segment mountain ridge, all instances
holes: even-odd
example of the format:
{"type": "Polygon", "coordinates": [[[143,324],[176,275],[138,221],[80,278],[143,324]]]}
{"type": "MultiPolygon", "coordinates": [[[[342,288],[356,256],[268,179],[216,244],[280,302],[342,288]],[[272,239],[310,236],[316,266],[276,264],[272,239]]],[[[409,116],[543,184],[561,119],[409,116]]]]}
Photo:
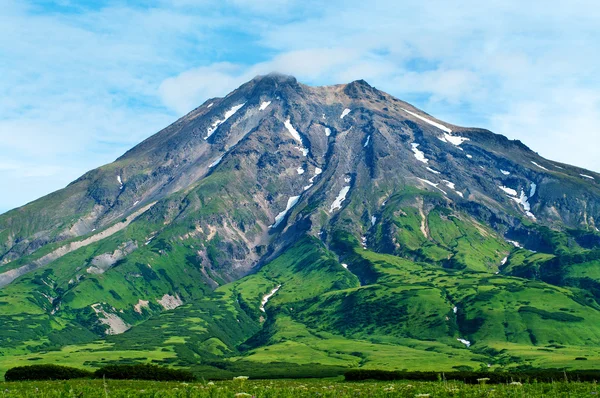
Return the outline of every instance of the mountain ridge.
{"type": "MultiPolygon", "coordinates": [[[[306,365],[311,358],[324,366],[359,366],[398,368],[405,355],[435,357],[444,369],[493,362],[495,367],[511,366],[507,358],[519,358],[518,364],[548,366],[548,357],[533,357],[530,350],[558,343],[579,354],[597,348],[600,288],[600,235],[596,222],[600,212],[600,174],[544,159],[520,142],[485,130],[450,125],[359,80],[343,85],[310,87],[286,75],[258,76],[222,98],[211,99],[106,165],[90,171],[61,190],[0,216],[0,320],[7,326],[0,336],[7,344],[0,352],[7,358],[47,357],[93,344],[107,345],[133,359],[140,350],[179,366],[231,367],[235,361],[268,363],[272,360],[306,365]],[[370,350],[384,350],[383,343],[398,351],[387,363],[370,350]],[[162,321],[165,327],[163,343],[147,342],[162,321]],[[346,347],[355,343],[368,352],[362,360],[346,347]],[[345,354],[331,354],[317,336],[339,348],[345,354]],[[298,352],[297,363],[281,357],[285,351],[298,352]],[[181,317],[181,326],[170,323],[168,317],[181,317]],[[578,324],[585,324],[589,331],[578,331],[578,324]]],[[[424,366],[416,358],[410,366],[424,366]]],[[[577,366],[565,358],[565,366],[577,366]]]]}

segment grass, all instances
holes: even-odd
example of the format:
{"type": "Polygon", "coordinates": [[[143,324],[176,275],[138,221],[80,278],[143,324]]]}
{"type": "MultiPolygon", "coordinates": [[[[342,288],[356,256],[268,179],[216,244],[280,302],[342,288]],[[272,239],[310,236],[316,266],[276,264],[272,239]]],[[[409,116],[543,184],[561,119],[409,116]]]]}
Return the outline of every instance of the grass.
{"type": "MultiPolygon", "coordinates": [[[[0,372],[16,364],[61,363],[93,369],[105,364],[150,362],[169,366],[190,368],[198,374],[228,378],[238,374],[260,377],[312,377],[324,374],[338,375],[351,368],[401,370],[509,369],[519,367],[582,369],[599,366],[600,307],[589,292],[578,285],[547,283],[546,278],[592,282],[597,276],[597,253],[574,244],[568,236],[543,229],[531,231],[541,236],[548,253],[537,253],[512,247],[498,234],[459,209],[440,206],[440,196],[414,190],[392,195],[372,226],[363,204],[352,201],[324,240],[304,234],[279,255],[250,276],[225,284],[232,253],[244,254],[243,248],[219,231],[209,240],[210,229],[219,224],[213,218],[239,199],[229,192],[227,175],[217,173],[186,194],[190,206],[177,211],[178,223],[169,226],[149,213],[132,223],[130,227],[98,243],[66,255],[51,266],[27,275],[0,291],[0,324],[0,372]],[[139,248],[101,275],[84,272],[94,256],[112,252],[128,241],[136,241],[139,248]],[[89,306],[96,301],[134,327],[122,335],[106,336],[89,306]],[[178,294],[186,305],[165,313],[157,301],[163,294],[178,294]],[[47,296],[60,297],[60,309],[54,316],[47,296]],[[261,312],[261,299],[278,285],[279,289],[261,312]],[[213,290],[208,287],[205,272],[222,285],[213,290]],[[150,303],[140,314],[133,310],[139,299],[150,303]],[[362,247],[360,237],[367,236],[367,248],[362,247]],[[470,340],[468,348],[456,339],[470,340]],[[68,281],[83,275],[77,284],[68,281]]],[[[249,211],[242,206],[232,213],[240,229],[244,223],[252,232],[249,211]]],[[[169,207],[167,201],[156,206],[169,207]]]]}
{"type": "Polygon", "coordinates": [[[0,390],[4,391],[5,396],[18,397],[41,396],[50,398],[55,397],[75,397],[82,396],[91,398],[122,397],[209,397],[213,398],[238,397],[265,397],[335,397],[339,398],[363,396],[376,398],[385,397],[563,397],[580,397],[598,395],[600,389],[596,383],[557,382],[553,383],[509,384],[488,385],[483,382],[477,385],[470,385],[452,381],[426,382],[345,382],[338,378],[332,379],[279,380],[236,380],[196,383],[100,380],[77,380],[65,381],[0,383],[0,390]]]}
{"type": "Polygon", "coordinates": [[[14,356],[0,356],[0,374],[2,375],[10,368],[18,366],[25,366],[35,364],[55,364],[76,367],[82,367],[88,370],[94,370],[99,364],[117,362],[141,362],[162,361],[166,359],[175,357],[174,351],[157,350],[147,350],[143,352],[132,350],[123,350],[115,351],[113,344],[102,342],[95,342],[87,344],[74,346],[66,346],[58,351],[54,351],[42,352],[34,354],[14,356]]]}

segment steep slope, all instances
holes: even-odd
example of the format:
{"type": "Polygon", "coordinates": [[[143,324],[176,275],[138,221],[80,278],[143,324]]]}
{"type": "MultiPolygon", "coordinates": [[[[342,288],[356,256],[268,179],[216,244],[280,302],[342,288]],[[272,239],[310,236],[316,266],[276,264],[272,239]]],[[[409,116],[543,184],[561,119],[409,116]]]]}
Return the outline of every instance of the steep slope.
{"type": "Polygon", "coordinates": [[[257,362],[284,361],[301,367],[315,362],[334,370],[350,366],[423,368],[423,354],[441,368],[487,365],[506,366],[510,361],[548,366],[544,359],[557,345],[571,348],[564,366],[573,366],[574,353],[584,356],[598,347],[600,307],[600,235],[596,224],[600,211],[600,174],[543,159],[521,143],[483,130],[449,125],[361,81],[329,87],[308,87],[287,76],[273,74],[255,78],[224,98],[212,99],[108,165],[89,172],[63,190],[0,216],[0,354],[13,358],[108,337],[109,351],[172,352],[154,358],[181,365],[225,370],[257,362]],[[537,357],[526,352],[533,347],[543,347],[537,357]],[[159,328],[164,339],[148,341],[159,328]],[[173,323],[170,318],[195,320],[173,323]]]}

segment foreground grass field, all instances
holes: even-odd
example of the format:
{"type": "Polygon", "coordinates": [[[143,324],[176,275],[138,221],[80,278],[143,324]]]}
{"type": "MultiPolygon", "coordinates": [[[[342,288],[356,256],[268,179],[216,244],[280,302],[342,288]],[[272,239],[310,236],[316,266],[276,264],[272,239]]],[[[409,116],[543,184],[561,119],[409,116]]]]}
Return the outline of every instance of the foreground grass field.
{"type": "Polygon", "coordinates": [[[563,382],[526,384],[488,385],[483,381],[478,385],[468,385],[458,382],[344,382],[339,379],[309,380],[236,380],[220,382],[186,383],[166,382],[95,380],[81,380],[69,381],[0,383],[0,394],[5,397],[138,397],[284,397],[376,397],[554,397],[588,397],[598,395],[600,388],[596,383],[567,383],[563,382]]]}

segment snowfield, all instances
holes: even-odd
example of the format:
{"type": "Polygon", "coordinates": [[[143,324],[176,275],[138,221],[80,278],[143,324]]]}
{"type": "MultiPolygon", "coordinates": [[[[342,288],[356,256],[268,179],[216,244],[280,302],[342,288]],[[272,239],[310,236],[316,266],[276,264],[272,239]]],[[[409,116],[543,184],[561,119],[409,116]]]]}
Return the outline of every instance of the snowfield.
{"type": "Polygon", "coordinates": [[[281,285],[279,285],[273,289],[266,295],[262,298],[261,303],[260,309],[262,312],[266,312],[265,309],[265,305],[267,304],[271,297],[273,297],[281,287],[281,285]]]}
{"type": "Polygon", "coordinates": [[[209,168],[212,168],[218,165],[221,161],[223,157],[224,156],[222,156],[218,158],[209,165],[209,168]]]}
{"type": "Polygon", "coordinates": [[[290,119],[289,118],[283,123],[290,134],[298,143],[302,144],[303,143],[301,137],[297,131],[293,126],[291,123],[290,119]]]}
{"type": "Polygon", "coordinates": [[[207,130],[207,135],[203,138],[206,140],[213,134],[219,126],[225,122],[232,116],[240,109],[246,104],[244,103],[237,105],[232,107],[232,108],[225,112],[223,119],[220,119],[214,122],[207,130]]]}
{"type": "Polygon", "coordinates": [[[300,197],[301,196],[294,196],[289,198],[287,204],[286,209],[278,214],[275,218],[275,222],[274,224],[269,227],[271,228],[276,228],[281,222],[284,218],[288,211],[296,205],[300,197]]]}
{"type": "Polygon", "coordinates": [[[510,188],[503,186],[499,186],[499,188],[507,194],[511,196],[515,197],[518,195],[517,191],[511,188],[510,188]]]}
{"type": "Polygon", "coordinates": [[[464,339],[458,338],[457,340],[466,346],[467,348],[470,347],[471,343],[470,341],[464,339]]]}
{"type": "Polygon", "coordinates": [[[531,161],[531,163],[540,168],[546,171],[550,171],[548,169],[533,161],[531,161]]]}
{"type": "Polygon", "coordinates": [[[346,195],[347,195],[350,189],[350,186],[344,186],[332,204],[330,208],[329,212],[332,213],[337,209],[341,209],[342,202],[346,199],[346,195]]]}
{"type": "Polygon", "coordinates": [[[414,155],[417,160],[426,164],[430,161],[429,160],[425,158],[424,152],[420,151],[418,148],[420,144],[416,143],[413,143],[411,144],[414,155]]]}
{"type": "Polygon", "coordinates": [[[434,183],[428,180],[420,178],[417,178],[421,181],[433,187],[434,187],[439,190],[446,195],[447,193],[443,190],[438,187],[439,184],[434,183]]]}
{"type": "Polygon", "coordinates": [[[303,146],[303,142],[301,137],[297,130],[295,129],[291,123],[290,119],[288,118],[285,122],[284,124],[286,128],[290,134],[300,145],[299,147],[294,147],[299,150],[303,153],[303,157],[308,155],[308,149],[303,146]]]}
{"type": "Polygon", "coordinates": [[[459,136],[451,135],[447,133],[445,133],[443,137],[438,137],[441,141],[450,143],[456,146],[460,146],[463,142],[468,141],[469,141],[469,138],[459,136]]]}
{"type": "Polygon", "coordinates": [[[452,130],[445,126],[441,124],[426,118],[415,113],[407,110],[403,108],[400,108],[404,111],[417,118],[446,132],[447,133],[452,133],[452,130]]]}

